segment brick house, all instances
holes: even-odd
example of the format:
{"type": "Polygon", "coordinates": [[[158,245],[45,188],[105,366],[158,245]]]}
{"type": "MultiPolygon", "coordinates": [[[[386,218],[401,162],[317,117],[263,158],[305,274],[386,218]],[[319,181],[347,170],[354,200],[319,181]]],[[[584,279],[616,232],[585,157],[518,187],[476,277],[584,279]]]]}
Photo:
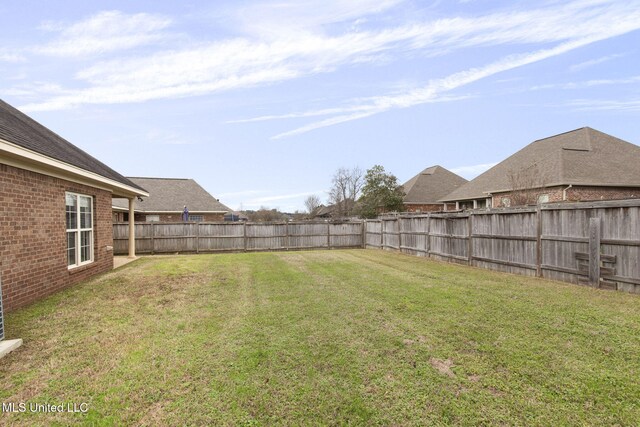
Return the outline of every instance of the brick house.
{"type": "Polygon", "coordinates": [[[578,129],[535,141],[441,199],[444,203],[456,203],[456,208],[463,209],[533,205],[540,203],[568,201],[588,201],[640,198],[640,147],[612,136],[588,127],[578,129]]]}
{"type": "MultiPolygon", "coordinates": [[[[8,104],[0,101],[0,272],[4,310],[12,310],[79,282],[93,275],[111,270],[113,266],[113,248],[111,212],[112,196],[128,198],[132,207],[136,197],[149,195],[145,190],[8,104]]],[[[132,244],[129,255],[136,255],[132,244]]]]}
{"type": "MultiPolygon", "coordinates": [[[[210,194],[193,179],[155,178],[127,177],[130,181],[143,188],[147,189],[150,195],[142,198],[141,202],[137,204],[135,211],[135,222],[181,222],[184,205],[188,208],[190,221],[201,222],[211,222],[224,221],[224,215],[232,210],[210,194]]],[[[128,222],[127,202],[123,199],[113,199],[113,222],[128,222]]]]}
{"type": "Polygon", "coordinates": [[[455,203],[445,204],[439,200],[467,182],[467,180],[448,170],[438,165],[427,168],[403,184],[403,190],[405,193],[403,200],[405,211],[418,213],[423,212],[431,212],[455,209],[455,203]]]}

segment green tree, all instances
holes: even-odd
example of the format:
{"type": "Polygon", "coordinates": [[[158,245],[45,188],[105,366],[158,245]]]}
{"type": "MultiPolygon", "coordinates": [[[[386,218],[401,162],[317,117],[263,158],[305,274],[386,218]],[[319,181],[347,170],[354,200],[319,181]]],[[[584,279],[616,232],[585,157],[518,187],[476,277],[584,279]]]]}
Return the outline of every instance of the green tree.
{"type": "Polygon", "coordinates": [[[386,173],[384,167],[379,165],[375,165],[366,172],[364,186],[362,190],[362,196],[359,200],[361,216],[365,218],[373,218],[381,213],[395,211],[401,211],[403,208],[403,201],[404,193],[396,177],[392,174],[386,173]]]}

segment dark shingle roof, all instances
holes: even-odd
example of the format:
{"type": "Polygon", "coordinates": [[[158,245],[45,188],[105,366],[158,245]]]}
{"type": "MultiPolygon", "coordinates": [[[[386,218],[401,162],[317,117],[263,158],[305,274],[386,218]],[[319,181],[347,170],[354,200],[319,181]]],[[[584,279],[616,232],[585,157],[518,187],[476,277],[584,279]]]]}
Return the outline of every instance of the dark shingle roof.
{"type": "Polygon", "coordinates": [[[583,128],[535,141],[441,199],[448,201],[473,199],[487,197],[487,193],[497,193],[511,190],[510,174],[526,173],[526,171],[535,171],[536,178],[541,186],[572,185],[634,187],[640,186],[640,147],[612,136],[588,127],[583,128]]]}
{"type": "MultiPolygon", "coordinates": [[[[143,201],[136,203],[136,210],[143,212],[182,212],[185,205],[187,206],[190,212],[231,212],[231,210],[211,195],[193,179],[153,178],[129,177],[136,185],[144,187],[149,193],[150,197],[143,197],[143,201]]],[[[113,207],[128,208],[128,203],[126,199],[113,199],[113,207]]]]}
{"type": "Polygon", "coordinates": [[[144,191],[144,188],[140,187],[109,167],[26,115],[0,99],[0,138],[6,141],[48,157],[102,176],[128,186],[144,191]]]}
{"type": "Polygon", "coordinates": [[[403,189],[405,193],[403,200],[406,204],[417,203],[425,203],[423,204],[437,203],[443,197],[450,193],[468,181],[441,166],[437,165],[427,168],[403,184],[403,189]]]}

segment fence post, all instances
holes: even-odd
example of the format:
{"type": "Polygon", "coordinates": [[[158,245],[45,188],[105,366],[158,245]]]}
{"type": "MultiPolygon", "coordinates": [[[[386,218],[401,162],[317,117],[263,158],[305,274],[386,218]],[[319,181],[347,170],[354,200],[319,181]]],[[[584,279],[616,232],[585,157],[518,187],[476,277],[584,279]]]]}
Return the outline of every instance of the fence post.
{"type": "Polygon", "coordinates": [[[288,251],[290,247],[290,241],[289,228],[289,224],[287,221],[285,224],[286,246],[286,250],[288,251]]]}
{"type": "Polygon", "coordinates": [[[155,232],[155,224],[153,221],[151,224],[151,254],[154,255],[155,253],[155,238],[154,240],[155,232]]]}
{"type": "Polygon", "coordinates": [[[541,269],[542,261],[542,238],[541,240],[542,232],[542,211],[541,206],[539,203],[536,209],[537,223],[536,248],[537,253],[536,254],[536,273],[537,277],[542,277],[542,267],[541,269]]]}
{"type": "Polygon", "coordinates": [[[384,229],[385,223],[383,219],[380,219],[380,226],[381,230],[380,235],[380,248],[383,249],[384,249],[384,229]]]}
{"type": "Polygon", "coordinates": [[[196,222],[196,253],[199,253],[200,239],[200,223],[198,222],[196,222]]]}
{"type": "Polygon", "coordinates": [[[472,239],[472,229],[473,213],[470,213],[468,217],[467,226],[467,247],[468,265],[472,266],[472,248],[473,244],[472,239]]]}
{"type": "Polygon", "coordinates": [[[366,219],[363,219],[361,223],[362,231],[362,248],[365,249],[366,249],[366,219]]]}
{"type": "Polygon", "coordinates": [[[331,225],[328,221],[327,223],[327,248],[330,249],[331,249],[331,240],[330,225],[331,225]]]}
{"type": "Polygon", "coordinates": [[[426,233],[425,250],[425,255],[426,257],[430,257],[430,230],[431,214],[428,214],[427,219],[427,226],[426,230],[427,234],[426,233]]]}
{"type": "Polygon", "coordinates": [[[243,222],[243,251],[246,252],[247,252],[247,221],[243,222]]]}
{"type": "Polygon", "coordinates": [[[599,287],[601,258],[600,254],[601,226],[601,219],[598,217],[592,217],[589,221],[589,281],[591,286],[599,287]]]}

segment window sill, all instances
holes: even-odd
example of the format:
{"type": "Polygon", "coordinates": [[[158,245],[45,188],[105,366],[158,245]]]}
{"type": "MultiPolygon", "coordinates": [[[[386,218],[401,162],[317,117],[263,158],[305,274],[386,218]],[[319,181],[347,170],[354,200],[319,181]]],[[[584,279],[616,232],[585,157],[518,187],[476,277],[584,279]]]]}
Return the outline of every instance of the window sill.
{"type": "Polygon", "coordinates": [[[92,262],[88,262],[75,266],[70,266],[68,267],[68,271],[71,275],[72,274],[78,273],[86,270],[92,266],[95,265],[95,261],[90,261],[92,262]]]}

